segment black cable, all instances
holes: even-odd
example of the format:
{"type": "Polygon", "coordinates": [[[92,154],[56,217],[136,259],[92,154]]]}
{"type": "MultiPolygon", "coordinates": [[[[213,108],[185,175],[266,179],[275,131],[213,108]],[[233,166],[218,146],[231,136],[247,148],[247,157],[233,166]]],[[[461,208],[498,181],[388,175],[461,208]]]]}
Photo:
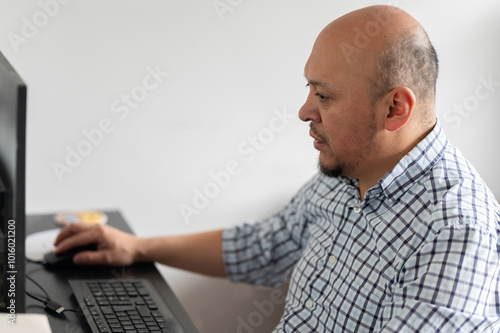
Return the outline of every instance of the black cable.
{"type": "Polygon", "coordinates": [[[33,279],[27,275],[26,276],[27,280],[28,279],[36,285],[45,295],[46,300],[43,300],[37,297],[30,293],[26,290],[25,293],[30,297],[44,304],[45,308],[60,315],[67,311],[76,312],[78,312],[76,310],[72,309],[66,309],[61,305],[51,300],[44,288],[33,279]]]}
{"type": "Polygon", "coordinates": [[[43,300],[33,295],[27,291],[24,292],[30,297],[40,302],[44,303],[46,301],[44,300],[43,300]]]}
{"type": "Polygon", "coordinates": [[[77,313],[78,311],[74,309],[65,309],[65,312],[73,312],[77,313]]]}
{"type": "Polygon", "coordinates": [[[40,289],[44,294],[47,300],[49,300],[50,299],[47,292],[45,290],[42,286],[29,276],[27,274],[26,277],[28,279],[32,282],[37,286],[40,288],[40,289]]]}

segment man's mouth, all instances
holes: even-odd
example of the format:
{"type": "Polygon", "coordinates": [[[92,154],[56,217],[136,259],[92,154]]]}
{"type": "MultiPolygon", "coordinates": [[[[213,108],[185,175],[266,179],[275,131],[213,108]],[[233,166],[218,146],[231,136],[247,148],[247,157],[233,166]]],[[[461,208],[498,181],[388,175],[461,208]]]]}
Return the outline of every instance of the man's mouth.
{"type": "Polygon", "coordinates": [[[309,134],[314,139],[314,143],[313,144],[316,150],[322,150],[326,145],[325,140],[319,135],[318,134],[316,130],[311,126],[309,134]]]}

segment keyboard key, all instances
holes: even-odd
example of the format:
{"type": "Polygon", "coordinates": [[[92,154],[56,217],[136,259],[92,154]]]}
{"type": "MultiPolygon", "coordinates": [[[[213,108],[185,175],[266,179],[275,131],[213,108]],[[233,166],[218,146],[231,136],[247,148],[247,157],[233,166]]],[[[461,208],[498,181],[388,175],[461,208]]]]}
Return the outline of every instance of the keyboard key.
{"type": "Polygon", "coordinates": [[[144,296],[148,296],[149,294],[149,292],[145,289],[147,288],[142,287],[141,288],[137,288],[137,291],[139,295],[144,296]]]}
{"type": "Polygon", "coordinates": [[[110,331],[107,326],[103,323],[101,324],[97,324],[97,326],[99,330],[99,332],[103,333],[106,332],[110,332],[110,331]]]}
{"type": "Polygon", "coordinates": [[[94,318],[95,322],[97,326],[106,326],[104,320],[101,318],[94,318]]]}
{"type": "Polygon", "coordinates": [[[135,288],[128,288],[130,289],[125,289],[126,294],[127,292],[127,297],[131,297],[132,298],[137,299],[139,295],[138,296],[137,289],[135,288]]]}
{"type": "Polygon", "coordinates": [[[161,317],[162,315],[162,314],[155,310],[153,311],[151,311],[151,315],[154,317],[161,317]]]}
{"type": "Polygon", "coordinates": [[[137,312],[141,315],[141,317],[149,316],[151,315],[149,309],[147,307],[143,306],[137,306],[136,308],[137,312]]]}
{"type": "Polygon", "coordinates": [[[130,305],[119,305],[115,306],[112,306],[112,311],[117,312],[126,312],[130,311],[135,310],[135,307],[134,307],[130,305]]]}
{"type": "Polygon", "coordinates": [[[101,307],[100,308],[102,313],[106,315],[107,314],[114,314],[114,312],[112,308],[107,306],[103,306],[101,307]]]}
{"type": "Polygon", "coordinates": [[[131,305],[131,302],[128,300],[120,300],[116,299],[110,300],[108,299],[110,305],[131,305]]]}

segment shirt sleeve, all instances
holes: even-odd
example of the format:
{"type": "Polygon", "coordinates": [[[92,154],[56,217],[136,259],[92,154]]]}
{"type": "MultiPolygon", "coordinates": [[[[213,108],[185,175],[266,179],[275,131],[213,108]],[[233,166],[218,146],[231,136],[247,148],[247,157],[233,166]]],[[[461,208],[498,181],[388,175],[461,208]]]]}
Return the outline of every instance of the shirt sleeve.
{"type": "Polygon", "coordinates": [[[226,229],[223,234],[223,256],[227,275],[232,281],[249,283],[257,285],[276,287],[282,285],[289,277],[295,263],[299,260],[308,238],[308,220],[306,212],[307,196],[307,191],[314,184],[314,179],[303,187],[281,211],[261,221],[253,223],[246,223],[242,225],[226,229]]]}
{"type": "Polygon", "coordinates": [[[380,332],[499,332],[499,300],[499,251],[497,243],[498,236],[473,225],[461,225],[459,226],[448,226],[440,230],[434,238],[423,246],[407,260],[396,279],[392,296],[382,310],[380,317],[380,332]]]}

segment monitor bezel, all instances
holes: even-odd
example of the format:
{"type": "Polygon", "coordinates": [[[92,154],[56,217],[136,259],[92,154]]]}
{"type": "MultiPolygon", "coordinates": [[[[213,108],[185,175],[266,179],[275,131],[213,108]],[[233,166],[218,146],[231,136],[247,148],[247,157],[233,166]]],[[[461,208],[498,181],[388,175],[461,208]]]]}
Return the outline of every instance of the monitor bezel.
{"type": "Polygon", "coordinates": [[[0,174],[7,189],[7,207],[6,212],[1,221],[5,230],[9,230],[2,254],[9,264],[8,255],[13,253],[8,251],[14,246],[15,262],[11,269],[7,268],[2,274],[8,274],[4,278],[15,276],[4,285],[8,288],[7,295],[7,301],[14,300],[15,307],[13,312],[12,307],[2,310],[8,313],[26,313],[25,278],[25,270],[26,266],[25,259],[26,218],[25,207],[25,198],[26,148],[26,120],[27,98],[27,86],[1,51],[0,53],[0,96],[14,94],[16,109],[5,110],[0,106],[0,112],[13,112],[10,116],[15,128],[15,139],[7,143],[12,145],[16,142],[14,164],[12,169],[13,175],[9,175],[8,157],[2,156],[4,147],[0,147],[0,174]],[[14,285],[10,281],[15,281],[14,285]],[[12,234],[14,238],[12,243],[12,234]]]}

